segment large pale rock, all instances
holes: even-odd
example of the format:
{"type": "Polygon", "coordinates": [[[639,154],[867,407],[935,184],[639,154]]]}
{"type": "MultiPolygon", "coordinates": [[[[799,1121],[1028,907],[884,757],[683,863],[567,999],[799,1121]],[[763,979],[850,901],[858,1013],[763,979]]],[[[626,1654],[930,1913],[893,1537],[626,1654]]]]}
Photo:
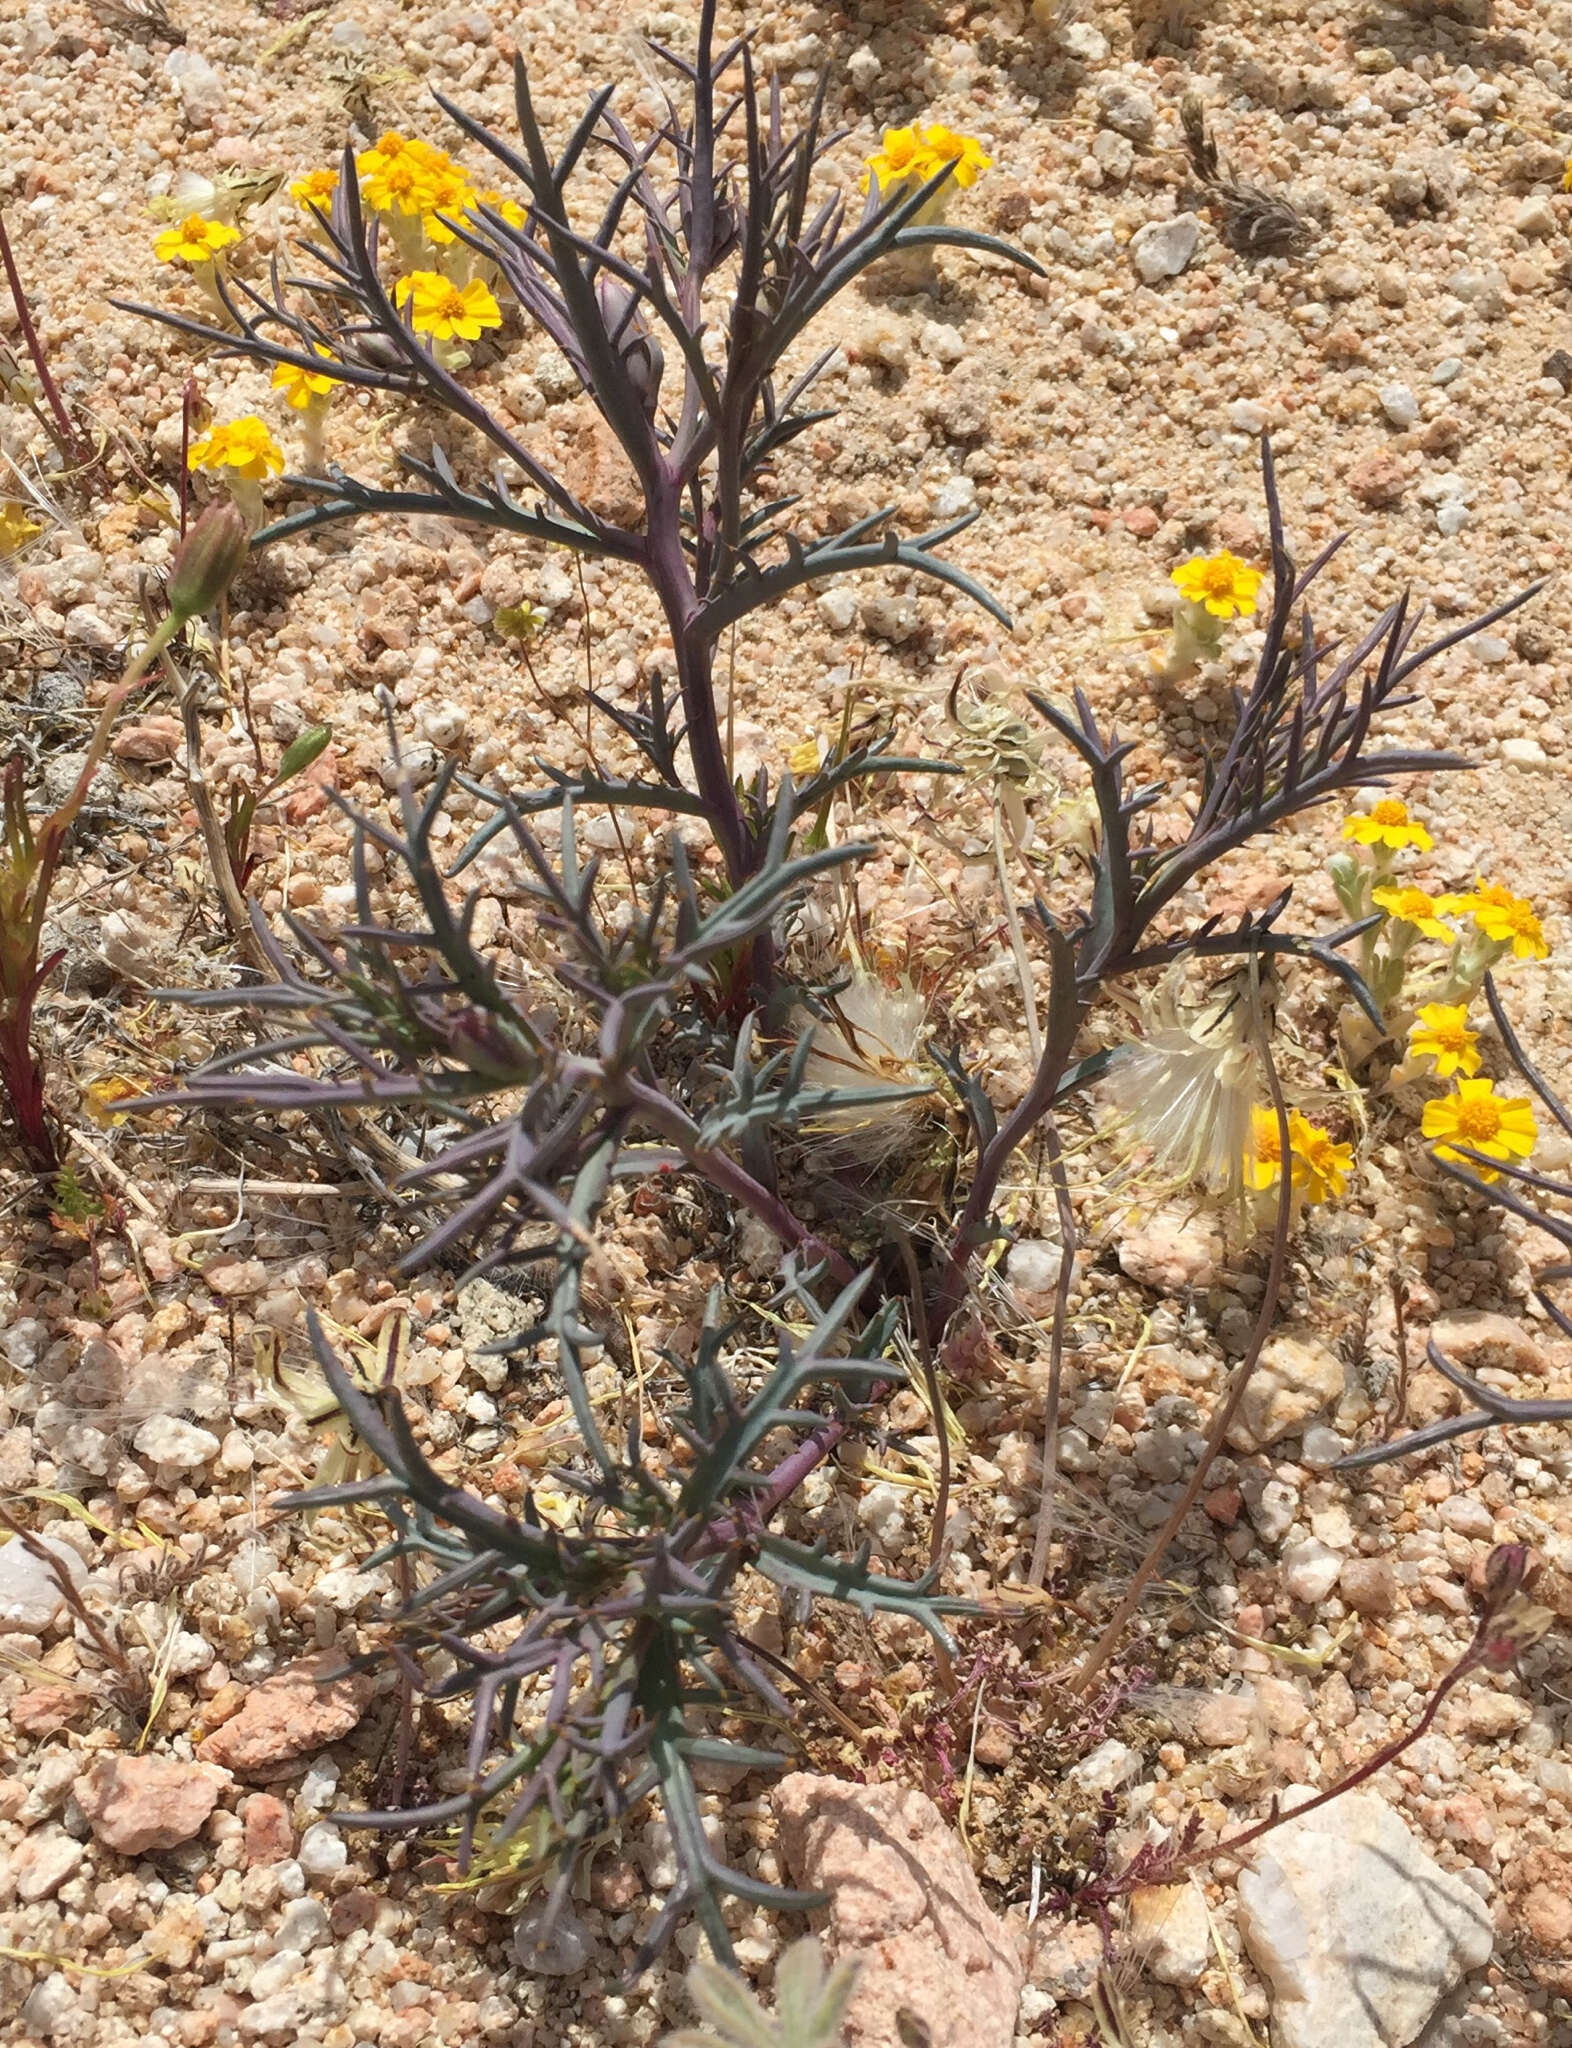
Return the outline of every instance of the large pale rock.
{"type": "Polygon", "coordinates": [[[100,1756],[77,1784],[76,1797],[98,1840],[117,1853],[130,1856],[176,1847],[196,1836],[209,1817],[227,1780],[225,1773],[208,1765],[150,1756],[100,1756]]]}
{"type": "Polygon", "coordinates": [[[1516,1321],[1499,1313],[1477,1310],[1457,1310],[1438,1317],[1431,1326],[1430,1337],[1450,1360],[1473,1376],[1483,1367],[1494,1367],[1533,1377],[1545,1377],[1552,1363],[1540,1342],[1516,1321]]]}
{"type": "Polygon", "coordinates": [[[1212,1960],[1212,1937],[1204,1897],[1192,1883],[1169,1886],[1142,1886],[1131,1893],[1129,1931],[1132,1944],[1142,1952],[1147,1967],[1160,1982],[1187,1985],[1198,1983],[1212,1960]]]}
{"type": "Polygon", "coordinates": [[[371,1699],[372,1683],[364,1674],[342,1674],[342,1657],[331,1653],[301,1661],[270,1678],[248,1696],[239,1711],[203,1741],[198,1751],[201,1759],[247,1775],[264,1774],[345,1736],[357,1725],[371,1699]]]}
{"type": "Polygon", "coordinates": [[[1352,1791],[1300,1822],[1289,1822],[1266,1838],[1238,1882],[1239,1927],[1250,1956],[1273,1991],[1272,2034],[1276,2048],[1405,2048],[1419,2036],[1436,2005],[1492,1953],[1489,1910],[1476,1892],[1429,1857],[1397,1813],[1374,1793],[1352,1791]]]}
{"type": "Polygon", "coordinates": [[[904,2048],[914,2038],[926,2038],[930,2048],[1011,2048],[1023,1979],[1022,1964],[1007,1929],[984,1902],[961,1843],[928,1798],[897,1784],[859,1785],[806,1773],[792,1773],[774,1791],[783,1855],[795,1883],[831,1894],[824,1922],[831,1954],[858,1958],[862,1966],[843,2032],[849,2048],[904,2048]]]}
{"type": "Polygon", "coordinates": [[[1230,1447],[1247,1452],[1258,1450],[1297,1430],[1332,1405],[1344,1392],[1345,1377],[1343,1365],[1327,1346],[1309,1334],[1285,1331],[1269,1339],[1243,1396],[1237,1415],[1227,1434],[1230,1447]]]}
{"type": "Polygon", "coordinates": [[[1121,1271],[1134,1282],[1165,1295],[1179,1295],[1214,1284],[1225,1249],[1222,1233],[1215,1218],[1191,1209],[1170,1206],[1154,1213],[1143,1228],[1130,1233],[1119,1243],[1117,1255],[1121,1271]]]}

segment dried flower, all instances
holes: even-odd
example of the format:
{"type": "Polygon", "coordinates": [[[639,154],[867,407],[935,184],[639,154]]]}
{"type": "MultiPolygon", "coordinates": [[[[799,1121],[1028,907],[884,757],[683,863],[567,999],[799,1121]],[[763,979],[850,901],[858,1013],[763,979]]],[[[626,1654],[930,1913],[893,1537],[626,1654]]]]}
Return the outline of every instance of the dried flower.
{"type": "Polygon", "coordinates": [[[1452,1094],[1425,1104],[1421,1127],[1425,1138],[1450,1141],[1436,1145],[1436,1157],[1468,1165],[1486,1183],[1499,1177],[1494,1170],[1466,1157],[1456,1149],[1459,1144],[1492,1160],[1506,1161],[1530,1156],[1538,1136],[1531,1100],[1525,1097],[1498,1098],[1493,1081],[1488,1078],[1458,1078],[1452,1094]]]}
{"type": "Polygon", "coordinates": [[[1420,852],[1430,851],[1435,843],[1424,825],[1411,818],[1406,805],[1397,798],[1381,798],[1365,813],[1356,814],[1345,820],[1342,837],[1365,846],[1382,848],[1393,851],[1411,847],[1420,852]]]}
{"type": "Polygon", "coordinates": [[[1431,1003],[1422,1006],[1410,1028],[1408,1044],[1410,1057],[1431,1058],[1437,1078],[1448,1079],[1459,1072],[1467,1076],[1476,1074],[1480,1063],[1476,1033],[1468,1027],[1466,1004],[1431,1003]]]}
{"type": "Polygon", "coordinates": [[[288,188],[289,195],[304,211],[324,210],[330,206],[339,184],[339,171],[335,168],[324,167],[313,169],[291,182],[288,188]]]}
{"type": "MultiPolygon", "coordinates": [[[[834,1021],[819,1019],[812,1022],[812,1047],[803,1072],[807,1089],[930,1088],[934,1078],[920,1059],[928,1009],[922,997],[907,985],[893,991],[871,975],[860,974],[829,1003],[834,1021]]],[[[815,1142],[822,1155],[864,1169],[876,1168],[910,1146],[925,1110],[921,1095],[907,1100],[823,1111],[802,1125],[803,1133],[815,1142]]],[[[801,1013],[794,1020],[800,1029],[811,1021],[801,1013]]]]}
{"type": "Polygon", "coordinates": [[[478,339],[484,329],[501,327],[502,314],[492,291],[479,279],[460,286],[438,272],[417,270],[399,279],[394,290],[397,305],[408,308],[411,324],[417,334],[426,334],[439,341],[478,339]]]}
{"type": "Polygon", "coordinates": [[[1384,886],[1372,890],[1372,901],[1392,918],[1431,938],[1450,944],[1456,940],[1456,933],[1440,921],[1439,911],[1451,898],[1439,901],[1417,886],[1384,886]]]}
{"type": "MultiPolygon", "coordinates": [[[[1291,1186],[1304,1201],[1314,1204],[1341,1197],[1345,1190],[1347,1175],[1353,1165],[1353,1146],[1333,1140],[1330,1134],[1295,1110],[1288,1111],[1291,1186]]],[[[1282,1168],[1279,1125],[1275,1109],[1257,1105],[1252,1114],[1251,1146],[1245,1169],[1248,1185],[1261,1192],[1278,1183],[1282,1168]]]]}
{"type": "Polygon", "coordinates": [[[187,466],[192,470],[233,471],[238,478],[261,484],[268,476],[282,473],[284,465],[283,453],[265,422],[255,415],[248,415],[230,423],[214,427],[190,447],[187,466]]]}
{"type": "Polygon", "coordinates": [[[1550,951],[1538,915],[1529,901],[1516,896],[1503,887],[1479,879],[1472,892],[1441,897],[1438,908],[1450,914],[1469,916],[1484,937],[1505,950],[1508,946],[1516,958],[1546,959],[1550,951]]]}
{"type": "Polygon", "coordinates": [[[1217,1194],[1238,1194],[1242,1162],[1249,1149],[1252,1107],[1258,1088],[1257,1056],[1247,1034],[1248,1007],[1231,991],[1197,1012],[1184,1012],[1166,990],[1144,1004],[1146,1028],[1142,1042],[1123,1047],[1109,1071],[1104,1093],[1126,1120],[1128,1142],[1149,1151],[1151,1169],[1185,1183],[1196,1183],[1217,1194]]]}
{"type": "Polygon", "coordinates": [[[159,260],[167,262],[182,262],[193,265],[210,263],[228,247],[242,239],[238,230],[219,221],[204,219],[200,214],[191,214],[177,225],[166,230],[154,239],[154,251],[159,260]]]}
{"type": "Polygon", "coordinates": [[[1253,615],[1263,574],[1226,550],[1216,555],[1192,558],[1171,571],[1171,580],[1187,602],[1200,606],[1211,616],[1221,619],[1253,615]]]}

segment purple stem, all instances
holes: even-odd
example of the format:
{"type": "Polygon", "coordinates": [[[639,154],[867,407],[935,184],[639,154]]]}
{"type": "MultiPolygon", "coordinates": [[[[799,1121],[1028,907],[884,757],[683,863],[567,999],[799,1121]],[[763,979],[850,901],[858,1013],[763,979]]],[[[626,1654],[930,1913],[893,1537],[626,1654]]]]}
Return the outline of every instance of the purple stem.
{"type": "Polygon", "coordinates": [[[64,445],[64,450],[75,462],[85,461],[89,452],[53,379],[34,324],[2,217],[0,217],[0,255],[28,352],[64,445]]]}

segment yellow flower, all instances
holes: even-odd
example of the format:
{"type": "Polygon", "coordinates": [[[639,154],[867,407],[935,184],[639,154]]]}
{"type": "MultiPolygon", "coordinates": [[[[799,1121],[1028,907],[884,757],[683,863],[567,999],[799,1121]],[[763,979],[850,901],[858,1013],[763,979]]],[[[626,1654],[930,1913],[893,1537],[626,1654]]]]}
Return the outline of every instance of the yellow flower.
{"type": "Polygon", "coordinates": [[[1484,1182],[1498,1179],[1496,1171],[1464,1158],[1456,1146],[1465,1146],[1494,1160],[1505,1161],[1529,1156],[1537,1139],[1537,1126],[1529,1098],[1497,1098],[1490,1078],[1459,1078],[1453,1094],[1425,1104],[1421,1126],[1424,1137],[1450,1141],[1436,1146],[1436,1157],[1470,1166],[1484,1182]]]}
{"type": "Polygon", "coordinates": [[[340,172],[335,168],[317,168],[290,183],[288,189],[290,197],[304,210],[329,208],[338,186],[340,172]]]}
{"type": "Polygon", "coordinates": [[[1398,798],[1382,798],[1375,803],[1368,813],[1353,815],[1344,822],[1342,837],[1365,846],[1380,846],[1394,851],[1410,847],[1422,852],[1430,851],[1434,842],[1427,828],[1411,817],[1405,804],[1398,798]]]}
{"type": "MultiPolygon", "coordinates": [[[[922,167],[927,158],[915,126],[884,130],[881,148],[866,160],[869,175],[885,193],[909,179],[918,183],[926,174],[922,167]]],[[[869,177],[865,176],[862,188],[867,189],[869,177]]]]}
{"type": "Polygon", "coordinates": [[[935,176],[948,163],[952,168],[952,182],[967,189],[993,164],[976,139],[938,123],[884,130],[881,148],[869,157],[862,187],[866,192],[872,179],[884,194],[903,184],[916,186],[935,176]]]}
{"type": "Polygon", "coordinates": [[[1290,1138],[1295,1185],[1301,1187],[1308,1202],[1317,1203],[1341,1197],[1346,1188],[1346,1177],[1353,1164],[1353,1145],[1334,1141],[1326,1130],[1311,1123],[1296,1110],[1289,1115],[1290,1138]]]}
{"type": "Polygon", "coordinates": [[[355,159],[356,170],[363,177],[380,172],[399,156],[408,152],[418,157],[419,152],[416,144],[397,131],[385,131],[371,148],[358,154],[355,159]]]}
{"type": "Polygon", "coordinates": [[[0,558],[4,558],[17,551],[44,530],[43,525],[29,518],[21,502],[0,499],[0,558]]]}
{"type": "MultiPolygon", "coordinates": [[[[1311,1123],[1299,1111],[1291,1110],[1288,1115],[1291,1186],[1311,1204],[1342,1196],[1353,1159],[1352,1145],[1335,1142],[1327,1131],[1311,1123]]],[[[1252,1113],[1252,1147],[1244,1167],[1248,1186],[1260,1192],[1277,1184],[1281,1174],[1281,1157],[1276,1109],[1258,1106],[1252,1113]]]]}
{"type": "Polygon", "coordinates": [[[1421,1007],[1409,1032],[1409,1052],[1411,1056],[1432,1059],[1437,1078],[1447,1079],[1459,1072],[1472,1077],[1480,1065],[1476,1034],[1467,1026],[1467,1005],[1432,1003],[1421,1007]]]}
{"type": "Polygon", "coordinates": [[[1455,942],[1456,934],[1440,920],[1439,912],[1451,899],[1438,900],[1416,886],[1384,886],[1372,890],[1372,901],[1392,918],[1412,926],[1425,935],[1449,944],[1455,942]]]}
{"type": "Polygon", "coordinates": [[[378,212],[416,217],[426,211],[431,203],[432,181],[423,166],[406,149],[364,177],[362,195],[367,206],[378,212]]]}
{"type": "Polygon", "coordinates": [[[283,454],[264,421],[252,414],[225,425],[218,425],[191,446],[188,458],[188,468],[214,471],[230,469],[243,479],[260,483],[269,476],[282,473],[284,466],[283,454]]]}
{"type": "Polygon", "coordinates": [[[458,237],[439,215],[458,216],[475,207],[478,196],[466,175],[455,167],[446,171],[429,173],[426,185],[427,204],[421,215],[422,230],[433,244],[453,243],[458,237]]]}
{"type": "MultiPolygon", "coordinates": [[[[294,410],[303,411],[309,409],[315,400],[330,394],[334,388],[334,379],[294,364],[280,363],[275,366],[271,379],[271,386],[282,393],[287,404],[294,410]]],[[[330,351],[314,343],[314,354],[331,361],[330,351]]]]}
{"type": "Polygon", "coordinates": [[[1256,594],[1263,579],[1262,574],[1226,550],[1214,556],[1193,558],[1171,571],[1171,580],[1186,600],[1203,606],[1209,614],[1222,619],[1250,615],[1256,610],[1256,594]]]}
{"type": "Polygon", "coordinates": [[[242,239],[237,229],[217,221],[204,219],[200,214],[191,214],[177,225],[166,230],[154,239],[154,252],[160,261],[196,264],[209,263],[226,248],[242,239]]]}
{"type": "Polygon", "coordinates": [[[483,329],[500,327],[503,317],[494,295],[484,283],[476,279],[461,287],[436,271],[415,271],[399,279],[395,287],[395,298],[400,307],[409,306],[412,329],[440,341],[478,339],[483,329]]]}
{"type": "Polygon", "coordinates": [[[1484,937],[1501,946],[1510,945],[1514,958],[1548,958],[1550,949],[1542,930],[1541,922],[1531,903],[1498,885],[1478,880],[1471,893],[1443,897],[1438,907],[1450,913],[1470,916],[1484,937]]]}
{"type": "Polygon", "coordinates": [[[523,208],[516,202],[505,197],[494,189],[488,189],[479,193],[477,203],[496,213],[512,228],[521,229],[525,226],[527,217],[523,208]]]}
{"type": "Polygon", "coordinates": [[[963,189],[969,188],[983,171],[991,168],[992,162],[976,139],[941,124],[931,124],[922,129],[922,142],[930,159],[930,166],[923,175],[930,176],[944,163],[952,164],[952,181],[963,189]]]}

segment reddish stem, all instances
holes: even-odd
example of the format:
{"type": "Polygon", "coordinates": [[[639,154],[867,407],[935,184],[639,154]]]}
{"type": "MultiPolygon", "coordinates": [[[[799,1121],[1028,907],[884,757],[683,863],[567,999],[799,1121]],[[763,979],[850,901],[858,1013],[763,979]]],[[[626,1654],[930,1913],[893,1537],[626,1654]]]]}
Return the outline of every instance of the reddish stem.
{"type": "Polygon", "coordinates": [[[0,254],[26,346],[41,388],[56,422],[65,453],[75,462],[85,462],[90,454],[65,404],[49,368],[28,304],[3,220],[0,215],[0,254]]]}

